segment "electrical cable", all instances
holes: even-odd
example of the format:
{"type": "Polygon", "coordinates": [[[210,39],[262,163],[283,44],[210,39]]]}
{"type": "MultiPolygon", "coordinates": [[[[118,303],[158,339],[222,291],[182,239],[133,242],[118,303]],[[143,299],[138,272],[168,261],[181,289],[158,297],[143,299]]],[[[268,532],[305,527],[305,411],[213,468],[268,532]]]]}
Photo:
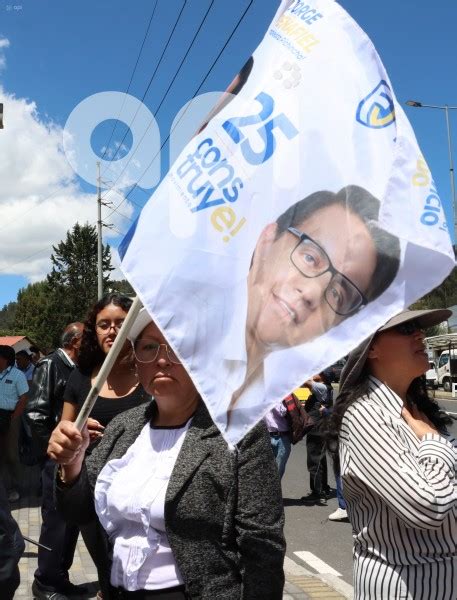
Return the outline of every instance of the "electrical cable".
{"type": "MultiPolygon", "coordinates": [[[[147,86],[145,91],[140,101],[142,104],[149,90],[155,76],[165,55],[167,49],[175,31],[183,12],[186,5],[186,0],[184,0],[183,4],[173,27],[163,51],[150,79],[147,86]]],[[[126,138],[130,129],[133,124],[138,113],[140,109],[139,105],[118,147],[111,160],[114,160],[118,152],[126,138]]]]}
{"type": "MultiPolygon", "coordinates": [[[[157,115],[170,90],[186,60],[207,18],[214,4],[215,0],[211,0],[211,1],[201,22],[193,37],[191,42],[175,73],[162,98],[153,114],[157,115]]],[[[114,183],[115,184],[121,177],[127,168],[135,153],[135,151],[133,151],[126,164],[114,183]]],[[[138,149],[140,145],[154,121],[151,121],[144,132],[136,147],[138,149]]],[[[126,197],[124,201],[128,198],[126,197]]]]}
{"type": "MultiPolygon", "coordinates": [[[[229,43],[255,0],[250,0],[247,6],[229,37],[213,62],[207,73],[191,99],[191,100],[196,97],[206,81],[215,65],[229,43]]],[[[172,134],[181,121],[191,103],[190,101],[180,117],[178,121],[168,135],[158,151],[152,159],[137,182],[126,195],[126,199],[129,198],[131,193],[137,188],[143,191],[146,195],[151,196],[141,188],[140,188],[138,184],[161,152],[172,134]]]]}
{"type": "Polygon", "coordinates": [[[111,132],[111,134],[107,143],[105,146],[105,150],[101,158],[103,160],[107,152],[116,128],[119,121],[119,118],[122,113],[123,108],[125,104],[125,99],[128,94],[139,62],[143,49],[146,40],[148,36],[151,25],[157,6],[158,0],[156,0],[148,23],[138,55],[136,61],[123,101],[118,116],[111,132]]]}

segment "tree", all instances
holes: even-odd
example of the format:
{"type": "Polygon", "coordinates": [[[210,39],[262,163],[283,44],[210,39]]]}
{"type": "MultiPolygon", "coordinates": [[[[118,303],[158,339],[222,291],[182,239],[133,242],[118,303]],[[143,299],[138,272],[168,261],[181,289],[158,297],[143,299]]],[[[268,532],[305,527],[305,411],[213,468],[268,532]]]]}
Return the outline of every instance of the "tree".
{"type": "MultiPolygon", "coordinates": [[[[97,235],[95,226],[87,224],[81,225],[77,223],[67,234],[66,239],[53,248],[54,253],[50,256],[53,266],[51,273],[47,277],[47,281],[52,291],[52,303],[61,317],[60,321],[65,326],[69,321],[83,320],[89,307],[97,300],[97,235]]],[[[110,284],[109,274],[114,268],[111,264],[111,254],[109,245],[103,247],[102,256],[103,286],[106,291],[110,284]]]]}
{"type": "Polygon", "coordinates": [[[136,294],[134,290],[130,284],[127,280],[113,280],[110,284],[110,291],[130,296],[135,296],[136,294]]]}
{"type": "Polygon", "coordinates": [[[58,323],[58,315],[53,314],[51,307],[52,291],[46,280],[30,284],[26,287],[19,290],[17,300],[17,305],[15,313],[14,328],[15,335],[26,335],[31,339],[38,344],[41,349],[46,349],[54,346],[57,323],[58,323]]]}
{"type": "Polygon", "coordinates": [[[439,308],[447,308],[457,303],[457,268],[454,268],[450,274],[442,283],[411,306],[412,309],[439,308]]]}
{"type": "MultiPolygon", "coordinates": [[[[456,304],[457,304],[457,268],[454,268],[446,279],[441,284],[410,306],[410,309],[414,310],[429,309],[448,308],[456,304]]],[[[427,337],[443,333],[443,328],[437,325],[426,330],[427,337]]]]}
{"type": "Polygon", "coordinates": [[[15,315],[17,303],[13,301],[3,306],[3,307],[0,311],[0,329],[8,332],[13,330],[14,326],[15,315]]]}

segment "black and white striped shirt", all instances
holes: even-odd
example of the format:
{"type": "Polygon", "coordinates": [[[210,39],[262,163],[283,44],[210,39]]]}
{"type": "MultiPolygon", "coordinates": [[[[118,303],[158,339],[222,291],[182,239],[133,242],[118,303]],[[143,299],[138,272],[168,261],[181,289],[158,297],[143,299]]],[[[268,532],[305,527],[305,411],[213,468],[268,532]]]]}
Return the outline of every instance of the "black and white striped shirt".
{"type": "Polygon", "coordinates": [[[389,388],[374,377],[370,377],[369,393],[350,406],[343,419],[340,437],[340,456],[343,484],[348,513],[353,527],[354,551],[354,587],[356,600],[412,599],[417,600],[457,600],[457,486],[456,477],[457,443],[455,439],[435,434],[426,434],[420,441],[401,416],[403,401],[389,388]]]}

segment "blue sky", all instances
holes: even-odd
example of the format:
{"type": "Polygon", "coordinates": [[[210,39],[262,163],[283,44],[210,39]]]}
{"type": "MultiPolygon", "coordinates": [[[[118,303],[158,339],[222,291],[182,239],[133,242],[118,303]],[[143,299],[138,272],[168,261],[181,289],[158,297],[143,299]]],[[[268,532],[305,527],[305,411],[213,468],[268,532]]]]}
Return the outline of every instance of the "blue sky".
{"type": "MultiPolygon", "coordinates": [[[[127,4],[124,0],[81,0],[69,2],[58,0],[0,0],[0,49],[5,65],[0,68],[0,91],[17,100],[16,106],[27,113],[31,103],[35,103],[34,122],[50,127],[63,127],[73,108],[91,94],[109,90],[126,91],[155,0],[135,0],[127,4]]],[[[408,0],[384,0],[382,4],[356,0],[341,0],[341,4],[371,37],[386,67],[398,99],[403,103],[410,98],[430,104],[457,104],[457,83],[455,77],[457,3],[446,0],[436,0],[433,4],[408,0]]],[[[194,33],[210,4],[210,0],[188,0],[166,54],[144,102],[155,115],[164,140],[177,111],[195,92],[238,19],[249,4],[248,0],[215,0],[204,26],[180,74],[158,113],[156,109],[194,33]]],[[[20,205],[13,186],[11,195],[3,200],[8,208],[8,232],[12,237],[9,246],[16,244],[18,249],[5,257],[0,267],[0,306],[16,297],[17,291],[29,281],[39,279],[51,251],[50,245],[64,236],[57,236],[58,222],[52,229],[49,220],[37,225],[36,203],[20,205]],[[31,245],[32,234],[41,226],[41,239],[31,245]],[[12,235],[19,222],[17,237],[12,235]]],[[[200,91],[223,90],[258,44],[278,5],[278,0],[254,0],[237,32],[200,91]]],[[[444,112],[436,110],[406,108],[407,113],[432,172],[443,200],[447,203],[451,223],[449,168],[444,112]]],[[[156,11],[130,90],[131,95],[141,97],[183,4],[183,0],[158,0],[156,11]]],[[[94,193],[92,186],[79,182],[71,186],[68,198],[58,205],[69,225],[71,221],[71,199],[81,193],[94,193]]],[[[116,222],[117,231],[124,232],[149,194],[136,189],[131,197],[134,202],[126,219],[116,222]]],[[[101,145],[112,129],[108,123],[96,131],[96,143],[101,145]]],[[[451,116],[454,147],[457,152],[457,110],[451,116]]],[[[95,216],[95,203],[89,206],[87,196],[80,214],[95,216]]],[[[1,142],[4,129],[0,133],[0,172],[8,149],[1,142]]],[[[109,242],[116,247],[120,238],[113,229],[109,242]]],[[[46,182],[40,181],[36,192],[46,194],[46,182]]],[[[21,168],[21,178],[27,175],[27,160],[21,168]]],[[[55,177],[69,176],[63,168],[55,177]]],[[[8,106],[6,102],[5,123],[8,128],[8,106]]],[[[34,153],[32,144],[27,149],[34,153]]]]}

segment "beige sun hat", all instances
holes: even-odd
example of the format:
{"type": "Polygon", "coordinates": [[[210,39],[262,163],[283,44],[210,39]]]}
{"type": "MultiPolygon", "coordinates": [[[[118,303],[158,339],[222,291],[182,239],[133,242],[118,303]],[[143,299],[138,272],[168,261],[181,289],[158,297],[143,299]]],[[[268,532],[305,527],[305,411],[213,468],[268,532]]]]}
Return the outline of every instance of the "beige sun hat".
{"type": "MultiPolygon", "coordinates": [[[[349,354],[348,359],[341,372],[339,388],[339,396],[351,388],[359,379],[365,365],[370,347],[373,339],[377,332],[374,332],[349,354]]],[[[452,315],[452,311],[447,309],[427,309],[423,310],[405,310],[393,317],[376,331],[384,331],[406,322],[416,320],[421,328],[426,328],[440,323],[446,320],[452,315]]]]}

